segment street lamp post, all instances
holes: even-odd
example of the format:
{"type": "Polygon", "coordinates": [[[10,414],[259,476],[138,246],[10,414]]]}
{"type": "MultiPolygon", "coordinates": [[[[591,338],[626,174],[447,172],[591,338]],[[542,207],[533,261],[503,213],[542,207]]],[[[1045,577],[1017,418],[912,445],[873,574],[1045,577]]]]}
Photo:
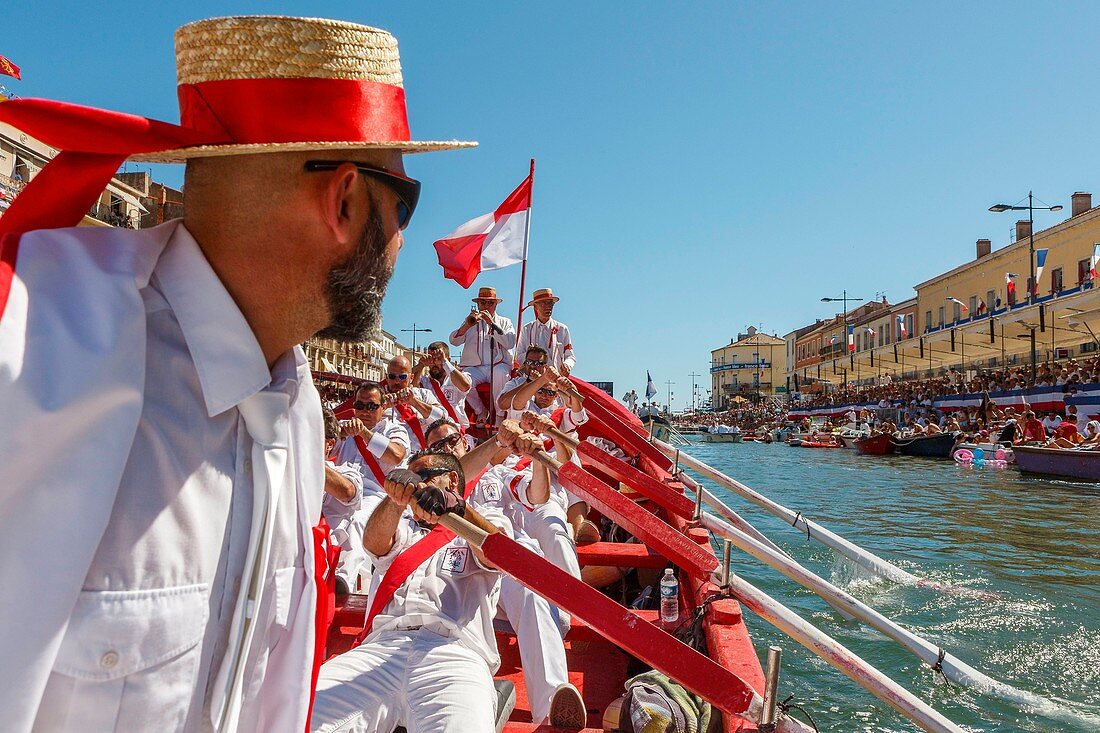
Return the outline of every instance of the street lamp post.
{"type": "Polygon", "coordinates": [[[412,349],[414,354],[417,353],[416,343],[417,333],[432,333],[432,328],[418,328],[415,321],[411,328],[405,329],[401,329],[402,332],[412,332],[412,349]]]}
{"type": "MultiPolygon", "coordinates": [[[[1063,207],[1060,205],[1035,207],[1033,193],[1029,189],[1027,206],[1017,205],[995,204],[988,208],[990,212],[999,213],[1007,211],[1020,211],[1027,210],[1029,214],[1029,286],[1028,300],[1029,304],[1034,302],[1034,297],[1038,290],[1035,273],[1034,242],[1034,210],[1060,211],[1063,207]]],[[[1036,364],[1037,358],[1035,329],[1031,329],[1030,336],[1032,381],[1036,380],[1037,372],[1036,364]]]]}
{"type": "Polygon", "coordinates": [[[697,393],[696,378],[702,375],[698,374],[693,372],[689,375],[692,379],[692,412],[694,413],[696,410],[696,401],[697,393]]]}
{"type": "MultiPolygon", "coordinates": [[[[847,295],[846,289],[842,291],[842,297],[838,298],[834,297],[822,297],[820,302],[842,302],[843,314],[842,312],[843,324],[844,343],[847,344],[848,333],[847,314],[847,302],[859,302],[865,299],[847,295]]],[[[854,360],[854,354],[850,357],[854,360]]]]}

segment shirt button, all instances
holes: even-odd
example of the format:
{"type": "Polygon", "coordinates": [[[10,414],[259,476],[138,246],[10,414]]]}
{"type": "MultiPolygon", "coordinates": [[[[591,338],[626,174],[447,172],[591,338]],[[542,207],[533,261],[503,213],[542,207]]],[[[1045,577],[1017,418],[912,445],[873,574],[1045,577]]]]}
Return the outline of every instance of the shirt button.
{"type": "Polygon", "coordinates": [[[113,651],[108,651],[101,657],[100,662],[101,667],[108,669],[114,668],[119,663],[119,656],[117,652],[113,651]]]}

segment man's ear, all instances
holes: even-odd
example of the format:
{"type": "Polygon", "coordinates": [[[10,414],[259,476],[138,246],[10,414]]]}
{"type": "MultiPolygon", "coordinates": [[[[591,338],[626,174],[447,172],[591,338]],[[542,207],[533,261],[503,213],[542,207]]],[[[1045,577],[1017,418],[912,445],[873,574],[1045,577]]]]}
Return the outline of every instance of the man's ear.
{"type": "Polygon", "coordinates": [[[362,206],[356,204],[367,197],[364,189],[360,183],[360,176],[355,166],[349,162],[341,165],[332,173],[321,194],[321,205],[322,221],[331,233],[334,240],[342,244],[347,244],[357,241],[362,224],[358,217],[362,217],[362,206]]]}

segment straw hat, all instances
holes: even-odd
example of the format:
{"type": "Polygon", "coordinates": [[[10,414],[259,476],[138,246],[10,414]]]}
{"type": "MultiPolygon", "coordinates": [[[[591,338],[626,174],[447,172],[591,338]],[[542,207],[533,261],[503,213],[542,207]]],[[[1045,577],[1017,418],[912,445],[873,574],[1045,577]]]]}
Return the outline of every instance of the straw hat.
{"type": "Polygon", "coordinates": [[[545,302],[549,301],[555,303],[560,300],[558,297],[554,296],[550,288],[542,288],[534,291],[531,301],[527,305],[526,307],[530,307],[540,302],[545,302]]]}
{"type": "Polygon", "coordinates": [[[268,16],[242,16],[202,20],[178,28],[175,38],[181,127],[195,132],[200,143],[132,155],[130,159],[147,162],[181,162],[190,158],[267,152],[356,149],[392,149],[407,153],[474,147],[478,143],[463,141],[415,141],[410,139],[397,40],[388,32],[363,25],[323,19],[268,16]]]}
{"type": "Polygon", "coordinates": [[[499,303],[503,301],[497,295],[495,288],[491,287],[481,287],[479,289],[477,297],[471,299],[474,303],[482,299],[492,299],[499,303]]]}

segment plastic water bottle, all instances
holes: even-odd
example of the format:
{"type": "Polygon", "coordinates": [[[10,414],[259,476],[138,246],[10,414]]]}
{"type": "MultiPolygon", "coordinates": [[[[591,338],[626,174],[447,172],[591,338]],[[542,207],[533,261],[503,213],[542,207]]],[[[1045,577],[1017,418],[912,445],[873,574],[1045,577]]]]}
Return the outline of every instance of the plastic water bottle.
{"type": "Polygon", "coordinates": [[[660,582],[660,613],[661,621],[666,624],[672,624],[679,620],[678,582],[672,568],[667,568],[660,582]]]}

